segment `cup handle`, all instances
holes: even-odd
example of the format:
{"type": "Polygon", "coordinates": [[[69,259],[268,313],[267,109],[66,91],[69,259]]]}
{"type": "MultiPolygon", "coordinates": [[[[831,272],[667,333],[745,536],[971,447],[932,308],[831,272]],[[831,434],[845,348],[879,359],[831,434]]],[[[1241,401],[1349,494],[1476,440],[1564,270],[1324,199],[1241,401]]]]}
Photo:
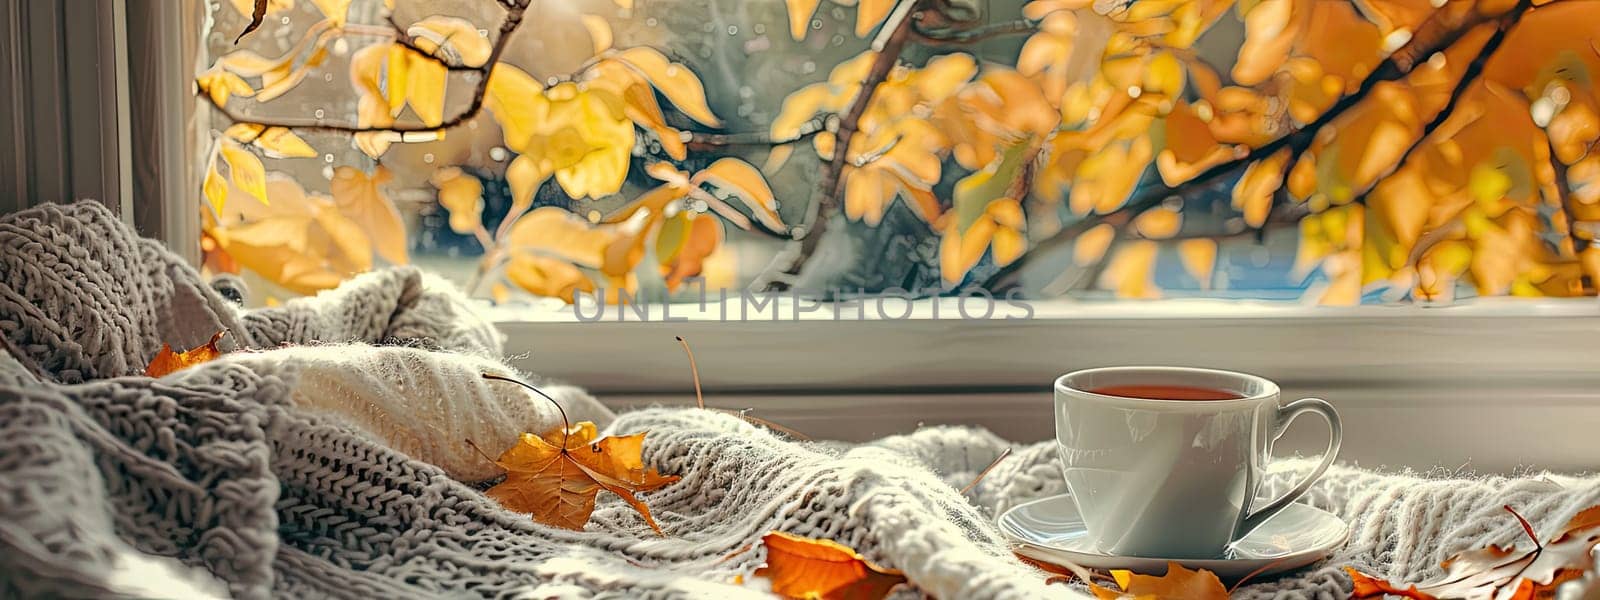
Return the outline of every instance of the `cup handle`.
{"type": "Polygon", "coordinates": [[[1327,448],[1320,463],[1312,472],[1285,494],[1262,507],[1252,511],[1242,520],[1234,538],[1239,539],[1304,495],[1336,458],[1342,439],[1342,427],[1337,413],[1330,403],[1318,398],[1304,398],[1279,407],[1273,439],[1279,438],[1297,417],[1306,413],[1317,413],[1325,419],[1329,427],[1330,436],[1327,448]]]}

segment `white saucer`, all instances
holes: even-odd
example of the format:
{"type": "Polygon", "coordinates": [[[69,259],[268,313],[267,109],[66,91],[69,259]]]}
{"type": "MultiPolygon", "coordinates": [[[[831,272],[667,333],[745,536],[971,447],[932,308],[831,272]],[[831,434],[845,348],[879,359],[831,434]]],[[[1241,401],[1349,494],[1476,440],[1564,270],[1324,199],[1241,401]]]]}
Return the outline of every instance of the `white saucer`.
{"type": "Polygon", "coordinates": [[[1298,569],[1324,558],[1346,541],[1349,531],[1348,525],[1331,513],[1303,504],[1292,504],[1249,534],[1231,545],[1227,556],[1210,559],[1174,559],[1109,555],[1092,549],[1087,542],[1086,529],[1071,495],[1058,495],[1015,506],[1000,516],[998,525],[1017,553],[1046,562],[1067,561],[1083,567],[1097,569],[1125,569],[1137,572],[1159,574],[1164,573],[1168,562],[1176,562],[1190,569],[1206,569],[1222,579],[1235,580],[1260,570],[1257,577],[1298,569]]]}

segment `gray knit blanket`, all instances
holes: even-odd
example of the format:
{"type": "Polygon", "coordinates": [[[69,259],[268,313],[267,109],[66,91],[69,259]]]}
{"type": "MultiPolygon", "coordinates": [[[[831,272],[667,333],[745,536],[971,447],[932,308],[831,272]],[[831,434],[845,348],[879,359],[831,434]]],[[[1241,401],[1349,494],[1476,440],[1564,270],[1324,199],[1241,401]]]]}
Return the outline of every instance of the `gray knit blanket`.
{"type": "MultiPolygon", "coordinates": [[[[764,561],[758,538],[775,530],[840,541],[879,563],[904,570],[912,584],[897,593],[956,599],[1082,597],[1014,558],[992,522],[1000,510],[1064,490],[1051,445],[1011,443],[978,428],[933,427],[860,445],[794,441],[730,415],[692,409],[657,408],[615,416],[576,388],[549,385],[574,418],[595,420],[611,433],[646,431],[645,462],[682,480],[644,498],[667,535],[657,537],[625,503],[604,498],[584,532],[548,527],[501,508],[480,491],[496,470],[465,452],[463,436],[492,447],[555,422],[551,408],[476,376],[484,369],[514,373],[498,359],[501,339],[453,289],[410,268],[369,273],[323,295],[265,309],[241,310],[158,243],[140,238],[95,203],[43,207],[0,218],[0,330],[10,351],[0,353],[0,597],[575,598],[771,597],[756,584],[736,585],[764,561]],[[228,356],[157,380],[140,375],[160,346],[193,347],[225,328],[228,356]],[[1009,447],[1013,452],[969,494],[957,490],[1009,447]]],[[[1461,549],[1518,542],[1522,534],[1500,507],[1510,503],[1549,535],[1577,511],[1600,502],[1600,479],[1543,474],[1514,478],[1462,478],[1335,467],[1306,499],[1352,523],[1352,537],[1331,559],[1294,574],[1247,584],[1237,595],[1244,598],[1344,598],[1351,586],[1342,566],[1412,582],[1439,575],[1438,562],[1461,549]]],[[[1276,492],[1310,465],[1290,460],[1275,466],[1265,493],[1276,492]]]]}

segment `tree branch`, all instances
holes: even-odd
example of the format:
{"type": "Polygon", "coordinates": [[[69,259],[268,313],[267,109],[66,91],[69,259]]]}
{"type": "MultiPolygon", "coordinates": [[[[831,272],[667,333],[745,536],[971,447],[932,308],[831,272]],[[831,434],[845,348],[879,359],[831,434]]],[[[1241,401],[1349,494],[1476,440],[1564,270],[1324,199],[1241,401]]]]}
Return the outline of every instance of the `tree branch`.
{"type": "Polygon", "coordinates": [[[1303,152],[1326,126],[1362,102],[1379,84],[1400,79],[1408,75],[1419,63],[1418,57],[1428,57],[1447,48],[1458,40],[1464,32],[1492,19],[1514,23],[1530,7],[1529,0],[1521,0],[1516,6],[1497,18],[1471,11],[1461,14],[1444,11],[1436,12],[1418,28],[1419,32],[1411,41],[1384,60],[1364,79],[1356,91],[1341,98],[1312,122],[1301,128],[1253,149],[1246,156],[1213,166],[1195,177],[1175,185],[1160,184],[1140,190],[1119,209],[1096,217],[1087,218],[1062,229],[1039,243],[987,280],[983,286],[993,292],[1017,286],[1021,272],[1037,254],[1059,248],[1100,223],[1108,223],[1120,228],[1141,214],[1159,205],[1166,197],[1185,194],[1287,147],[1293,156],[1303,152]]]}
{"type": "Polygon", "coordinates": [[[686,142],[687,146],[694,149],[707,149],[731,146],[777,146],[802,141],[826,130],[827,118],[817,117],[802,124],[798,134],[785,138],[774,138],[763,132],[725,133],[712,133],[696,132],[691,134],[690,140],[686,142]]]}
{"type": "MultiPolygon", "coordinates": [[[[248,118],[210,100],[210,96],[202,92],[200,96],[212,102],[213,108],[235,123],[250,123],[272,127],[282,127],[302,131],[351,134],[374,132],[383,132],[399,134],[433,132],[455,128],[476,117],[484,107],[490,75],[500,60],[514,32],[521,26],[526,6],[526,1],[519,1],[508,8],[506,15],[499,28],[499,34],[485,63],[479,67],[467,67],[459,70],[478,72],[479,76],[470,104],[466,109],[437,125],[431,126],[423,124],[397,124],[385,126],[358,126],[325,123],[319,120],[291,119],[264,120],[248,118]]],[[[449,68],[449,64],[428,53],[420,53],[432,58],[449,68]]],[[[412,44],[411,49],[421,51],[412,44]]]]}
{"type": "Polygon", "coordinates": [[[951,31],[939,31],[925,30],[914,24],[912,34],[919,42],[929,45],[966,45],[1004,36],[1036,32],[1040,22],[1030,19],[1022,19],[1013,21],[989,24],[971,29],[951,31]]]}
{"type": "Polygon", "coordinates": [[[1461,77],[1453,88],[1445,105],[1424,125],[1421,135],[1414,139],[1397,161],[1376,178],[1371,185],[1353,201],[1363,204],[1380,183],[1398,171],[1455,112],[1466,92],[1481,76],[1489,59],[1498,51],[1510,31],[1526,11],[1520,3],[1519,8],[1507,13],[1507,17],[1499,20],[1495,30],[1463,72],[1461,77]]]}
{"type": "Polygon", "coordinates": [[[869,107],[878,87],[889,75],[910,37],[911,14],[923,0],[901,0],[887,19],[874,45],[877,53],[872,64],[847,112],[841,117],[833,146],[833,155],[824,168],[813,202],[815,214],[801,229],[803,235],[791,251],[781,252],[754,285],[768,291],[783,291],[790,288],[790,283],[814,252],[830,218],[835,211],[844,192],[843,172],[847,164],[850,144],[859,128],[861,118],[869,107]]]}
{"type": "Polygon", "coordinates": [[[474,67],[452,62],[434,53],[426,51],[416,44],[416,38],[412,36],[395,21],[391,15],[385,19],[393,30],[394,42],[405,47],[422,56],[430,59],[450,71],[481,72],[480,67],[474,67]]]}

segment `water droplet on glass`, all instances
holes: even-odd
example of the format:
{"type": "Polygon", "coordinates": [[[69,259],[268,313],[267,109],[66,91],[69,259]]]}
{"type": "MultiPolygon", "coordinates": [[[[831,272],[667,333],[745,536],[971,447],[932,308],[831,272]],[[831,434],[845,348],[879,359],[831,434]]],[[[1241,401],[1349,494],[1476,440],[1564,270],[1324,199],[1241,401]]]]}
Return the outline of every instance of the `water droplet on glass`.
{"type": "Polygon", "coordinates": [[[645,22],[647,26],[652,27],[657,26],[659,22],[655,17],[647,18],[645,22]]]}
{"type": "Polygon", "coordinates": [[[347,40],[343,38],[336,39],[332,46],[332,52],[336,55],[342,56],[348,53],[349,49],[349,44],[347,40]]]}
{"type": "Polygon", "coordinates": [[[765,34],[766,29],[765,25],[761,23],[757,23],[752,28],[755,34],[765,34]]]}
{"type": "Polygon", "coordinates": [[[489,33],[486,29],[478,29],[478,34],[482,37],[488,37],[489,33]]]}
{"type": "Polygon", "coordinates": [[[435,160],[435,155],[431,153],[427,153],[423,155],[423,162],[426,164],[432,164],[435,160]]]}
{"type": "Polygon", "coordinates": [[[820,30],[822,25],[821,21],[814,19],[811,23],[811,29],[816,30],[820,30]]]}
{"type": "Polygon", "coordinates": [[[330,163],[334,162],[335,158],[333,154],[329,153],[323,156],[324,162],[326,163],[330,163]]]}
{"type": "Polygon", "coordinates": [[[324,109],[318,109],[314,111],[314,117],[318,119],[324,119],[325,113],[324,109]]]}
{"type": "Polygon", "coordinates": [[[830,41],[832,45],[837,46],[842,45],[844,41],[843,36],[835,35],[830,41]]]}
{"type": "Polygon", "coordinates": [[[597,210],[592,210],[587,213],[586,217],[590,223],[597,223],[602,219],[602,214],[597,210]]]}
{"type": "Polygon", "coordinates": [[[735,25],[730,25],[726,28],[729,35],[736,35],[738,32],[738,27],[735,25]]]}
{"type": "Polygon", "coordinates": [[[332,82],[334,78],[333,74],[331,73],[328,73],[324,74],[323,78],[325,82],[332,82]]]}
{"type": "Polygon", "coordinates": [[[290,24],[290,18],[286,16],[285,16],[280,19],[281,24],[286,25],[290,24]]]}
{"type": "Polygon", "coordinates": [[[811,61],[808,61],[802,64],[801,69],[802,73],[809,74],[815,72],[817,67],[815,63],[811,61]]]}
{"type": "Polygon", "coordinates": [[[748,86],[741,86],[738,91],[739,96],[742,98],[749,98],[753,97],[754,92],[752,88],[748,86]]]}
{"type": "Polygon", "coordinates": [[[1257,268],[1262,268],[1267,266],[1270,261],[1270,251],[1263,247],[1259,247],[1252,248],[1250,255],[1250,259],[1253,266],[1257,268]]]}
{"type": "Polygon", "coordinates": [[[498,162],[506,160],[508,154],[506,149],[497,146],[490,148],[488,152],[491,159],[498,162]]]}

